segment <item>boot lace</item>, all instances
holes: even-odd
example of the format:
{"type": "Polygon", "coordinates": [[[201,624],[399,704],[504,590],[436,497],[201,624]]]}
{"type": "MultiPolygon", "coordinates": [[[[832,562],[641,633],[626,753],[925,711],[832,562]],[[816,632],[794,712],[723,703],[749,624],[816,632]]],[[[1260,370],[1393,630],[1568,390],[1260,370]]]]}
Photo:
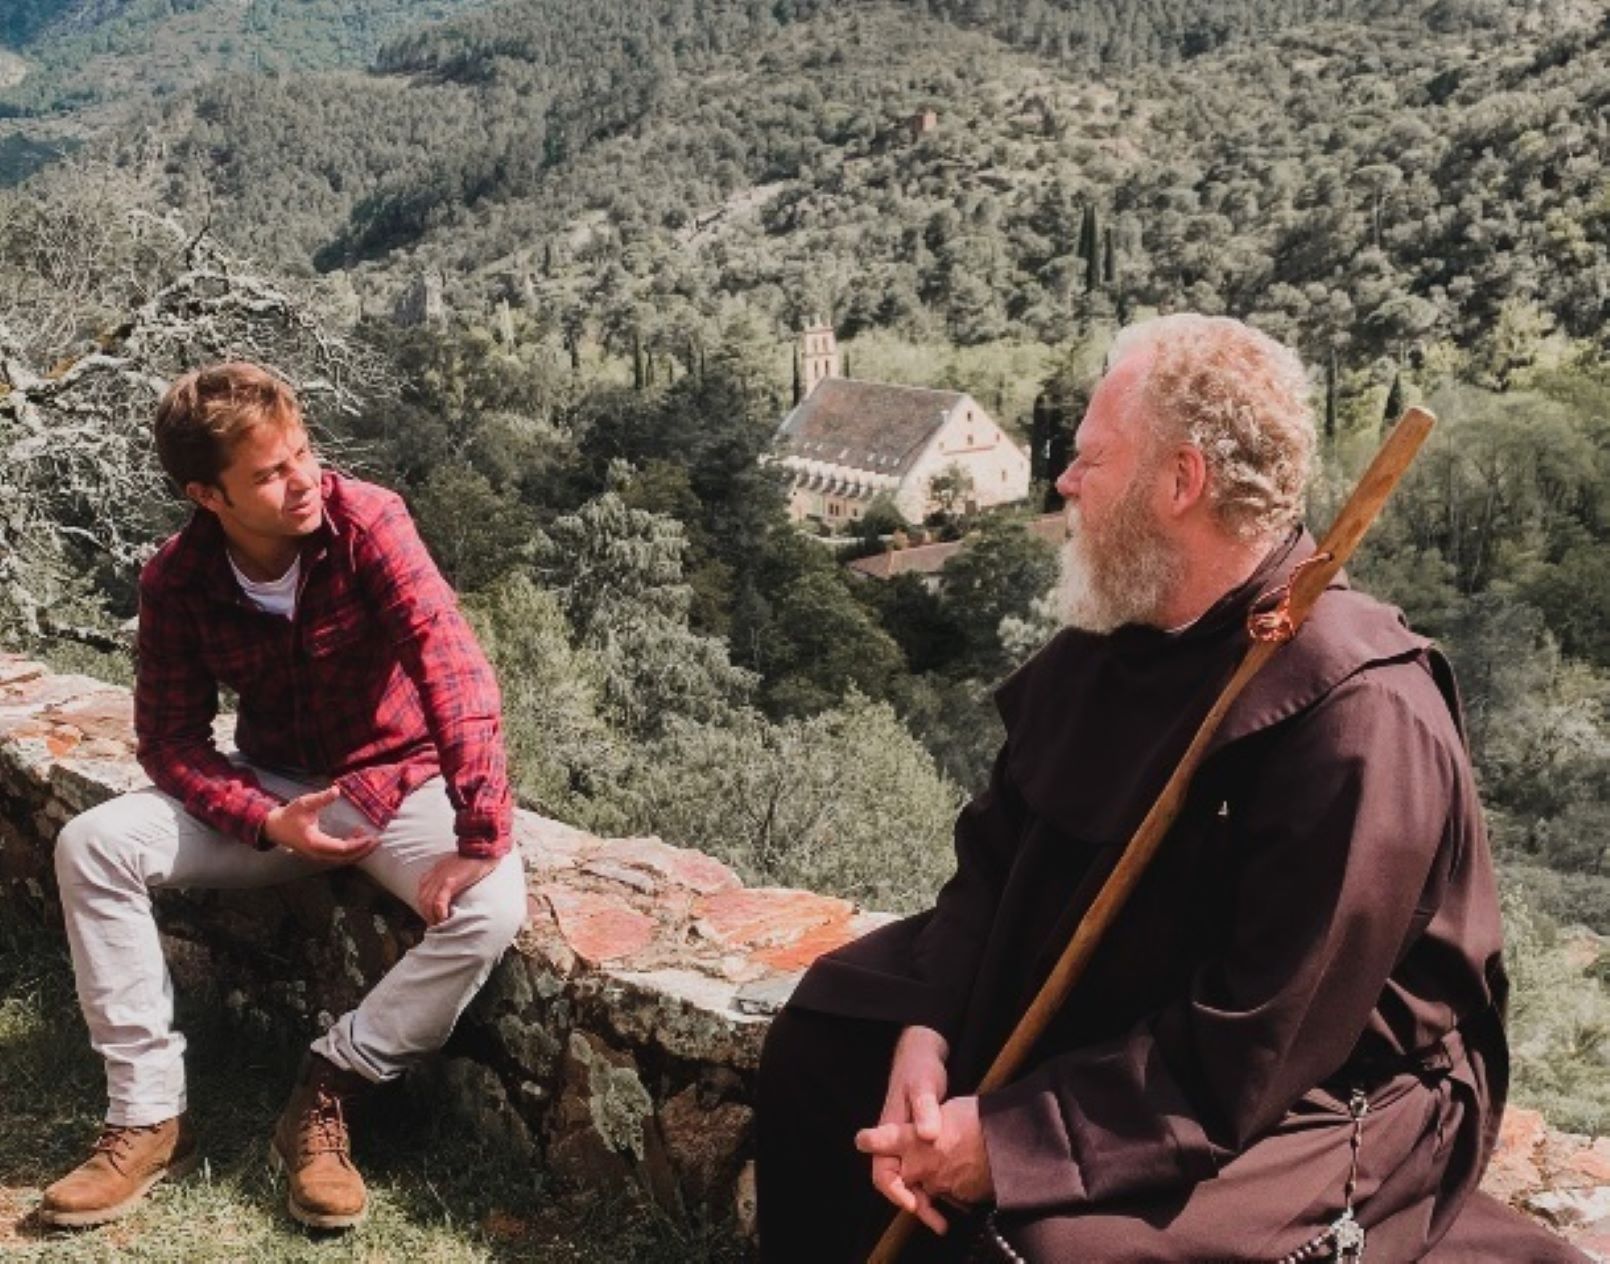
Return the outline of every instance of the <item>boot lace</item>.
{"type": "Polygon", "coordinates": [[[92,1154],[105,1154],[110,1162],[120,1171],[124,1169],[138,1136],[155,1132],[161,1125],[137,1126],[113,1125],[103,1125],[103,1130],[93,1147],[92,1154]]]}
{"type": "Polygon", "coordinates": [[[308,1156],[324,1153],[332,1153],[345,1157],[349,1154],[349,1141],[341,1097],[327,1086],[318,1084],[314,1089],[312,1103],[302,1119],[299,1140],[301,1151],[308,1156]]]}

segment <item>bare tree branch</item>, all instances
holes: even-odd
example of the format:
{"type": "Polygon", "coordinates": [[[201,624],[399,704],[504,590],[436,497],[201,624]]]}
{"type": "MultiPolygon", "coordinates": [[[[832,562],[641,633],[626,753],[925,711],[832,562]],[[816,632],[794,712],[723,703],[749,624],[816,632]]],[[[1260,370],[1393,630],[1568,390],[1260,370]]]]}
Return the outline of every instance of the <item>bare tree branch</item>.
{"type": "Polygon", "coordinates": [[[0,634],[10,623],[34,637],[55,628],[94,627],[93,567],[129,575],[175,521],[172,498],[154,459],[148,421],[167,381],[200,363],[247,358],[272,368],[296,386],[315,425],[320,412],[351,413],[367,398],[388,393],[393,386],[382,358],[329,321],[317,290],[277,278],[232,255],[204,226],[193,231],[160,205],[138,174],[80,169],[60,177],[64,187],[0,195],[0,634]]]}

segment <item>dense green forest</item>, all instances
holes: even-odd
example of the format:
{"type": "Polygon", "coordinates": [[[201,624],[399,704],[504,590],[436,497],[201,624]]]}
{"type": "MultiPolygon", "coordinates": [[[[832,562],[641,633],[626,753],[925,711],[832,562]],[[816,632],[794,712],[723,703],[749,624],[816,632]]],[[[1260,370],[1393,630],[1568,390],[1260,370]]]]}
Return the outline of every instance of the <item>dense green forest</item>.
{"type": "MultiPolygon", "coordinates": [[[[7,114],[40,115],[140,100],[192,87],[222,72],[282,73],[321,67],[368,64],[388,39],[418,24],[451,15],[476,0],[224,0],[8,0],[0,17],[0,52],[8,48],[22,55],[29,73],[18,82],[0,91],[0,118],[7,114]]],[[[86,123],[87,127],[105,126],[104,118],[86,123]]]]}
{"type": "Polygon", "coordinates": [[[0,43],[15,48],[25,46],[38,32],[70,7],[71,0],[14,0],[0,16],[0,43]]]}
{"type": "Polygon", "coordinates": [[[301,383],[330,458],[402,489],[500,667],[522,799],[599,831],[648,830],[725,855],[755,880],[809,884],[896,909],[920,905],[947,871],[951,813],[983,777],[999,737],[989,690],[1051,633],[1052,551],[1019,529],[1022,513],[929,524],[969,540],[942,585],[851,583],[830,550],[786,522],[781,488],[761,460],[789,396],[792,339],[803,317],[823,312],[842,334],[853,375],[969,389],[1021,437],[1066,447],[1115,326],[1159,309],[1230,312],[1294,341],[1310,362],[1325,441],[1311,517],[1321,527],[1401,406],[1428,401],[1444,424],[1353,571],[1447,647],[1462,675],[1475,753],[1512,907],[1524,1082],[1568,1121],[1610,1126],[1610,1003],[1597,980],[1554,1005],[1535,998],[1573,986],[1559,924],[1610,930],[1610,21],[1592,4],[1449,0],[1422,3],[941,0],[836,5],[808,0],[508,0],[498,4],[133,0],[15,7],[0,22],[29,72],[0,95],[16,144],[81,143],[0,201],[0,642],[117,674],[137,561],[180,513],[151,475],[144,426],[161,381],[197,359],[247,353],[301,383]],[[114,104],[108,92],[142,74],[150,87],[114,104]]]}
{"type": "MultiPolygon", "coordinates": [[[[210,208],[231,240],[284,268],[352,269],[361,293],[390,294],[432,266],[460,278],[465,302],[507,298],[601,338],[688,341],[728,297],[784,325],[813,310],[831,310],[845,334],[878,327],[969,345],[1015,336],[1056,343],[1143,306],[1183,305],[1251,316],[1298,339],[1311,359],[1346,373],[1385,355],[1406,361],[1444,337],[1480,355],[1485,379],[1503,379],[1515,326],[1586,335],[1601,321],[1606,278],[1604,170],[1610,25],[1557,23],[1548,35],[1522,38],[1501,25],[1424,29],[1425,16],[1280,30],[1180,61],[1141,63],[1097,80],[973,30],[883,4],[808,13],[808,7],[579,5],[526,0],[394,41],[371,76],[225,79],[170,107],[163,121],[173,201],[210,208]],[[933,107],[940,126],[917,140],[905,128],[914,110],[933,107]],[[307,179],[279,179],[291,151],[307,179]]],[[[1127,58],[1156,38],[1146,27],[1127,58]]]]}

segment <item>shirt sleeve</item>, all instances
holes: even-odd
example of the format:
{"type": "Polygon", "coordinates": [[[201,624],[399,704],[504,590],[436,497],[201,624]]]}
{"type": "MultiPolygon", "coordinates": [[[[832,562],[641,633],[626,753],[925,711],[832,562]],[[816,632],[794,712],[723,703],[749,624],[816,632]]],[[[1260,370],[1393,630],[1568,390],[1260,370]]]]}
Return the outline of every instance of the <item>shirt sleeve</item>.
{"type": "Polygon", "coordinates": [[[439,756],[448,794],[456,812],[455,829],[460,855],[486,859],[500,857],[511,848],[513,809],[501,723],[501,699],[493,671],[459,609],[454,594],[429,555],[403,503],[398,498],[368,529],[357,534],[353,550],[359,580],[420,696],[427,726],[439,756]]]}
{"type": "Polygon", "coordinates": [[[1249,794],[1231,806],[1231,862],[1237,865],[1227,944],[1196,970],[1187,994],[1114,1041],[1050,1058],[1018,1082],[980,1098],[982,1124],[999,1206],[1007,1212],[1046,1212],[1198,1182],[1210,1175],[1281,1118],[1300,1096],[1341,1069],[1364,1029],[1401,952],[1434,862],[1448,840],[1462,754],[1450,727],[1431,723],[1387,673],[1423,671],[1416,663],[1356,676],[1277,736],[1249,794]]]}
{"type": "Polygon", "coordinates": [[[199,639],[193,618],[176,603],[142,581],[140,585],[134,714],[137,759],[156,787],[179,801],[190,815],[217,830],[266,850],[262,832],[267,816],[282,800],[264,789],[251,770],[236,765],[215,748],[212,723],[218,712],[218,685],[202,663],[199,639]]]}
{"type": "Polygon", "coordinates": [[[1002,745],[986,789],[962,809],[954,830],[957,870],[938,893],[934,910],[913,945],[914,972],[924,988],[922,1025],[938,1030],[952,1045],[965,1012],[1006,879],[1015,856],[1026,814],[1023,801],[1012,783],[1009,770],[1009,747],[1002,745]]]}

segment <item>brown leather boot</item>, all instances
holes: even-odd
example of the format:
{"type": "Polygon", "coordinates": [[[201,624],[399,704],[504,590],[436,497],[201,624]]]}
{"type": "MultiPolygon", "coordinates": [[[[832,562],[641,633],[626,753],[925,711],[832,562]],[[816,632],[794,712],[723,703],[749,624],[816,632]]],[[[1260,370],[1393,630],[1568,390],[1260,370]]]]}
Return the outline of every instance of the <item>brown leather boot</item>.
{"type": "Polygon", "coordinates": [[[153,1125],[132,1127],[106,1124],[88,1160],[46,1189],[37,1213],[42,1224],[58,1227],[93,1227],[115,1220],[136,1209],[150,1188],[161,1179],[182,1177],[194,1169],[199,1159],[195,1138],[184,1114],[153,1125]]]}
{"type": "Polygon", "coordinates": [[[288,1173],[288,1211],[297,1222],[318,1229],[342,1229],[356,1226],[366,1217],[367,1201],[364,1183],[351,1160],[347,1111],[369,1085],[361,1076],[341,1069],[318,1055],[309,1053],[299,1080],[277,1121],[271,1141],[271,1158],[288,1173]]]}

